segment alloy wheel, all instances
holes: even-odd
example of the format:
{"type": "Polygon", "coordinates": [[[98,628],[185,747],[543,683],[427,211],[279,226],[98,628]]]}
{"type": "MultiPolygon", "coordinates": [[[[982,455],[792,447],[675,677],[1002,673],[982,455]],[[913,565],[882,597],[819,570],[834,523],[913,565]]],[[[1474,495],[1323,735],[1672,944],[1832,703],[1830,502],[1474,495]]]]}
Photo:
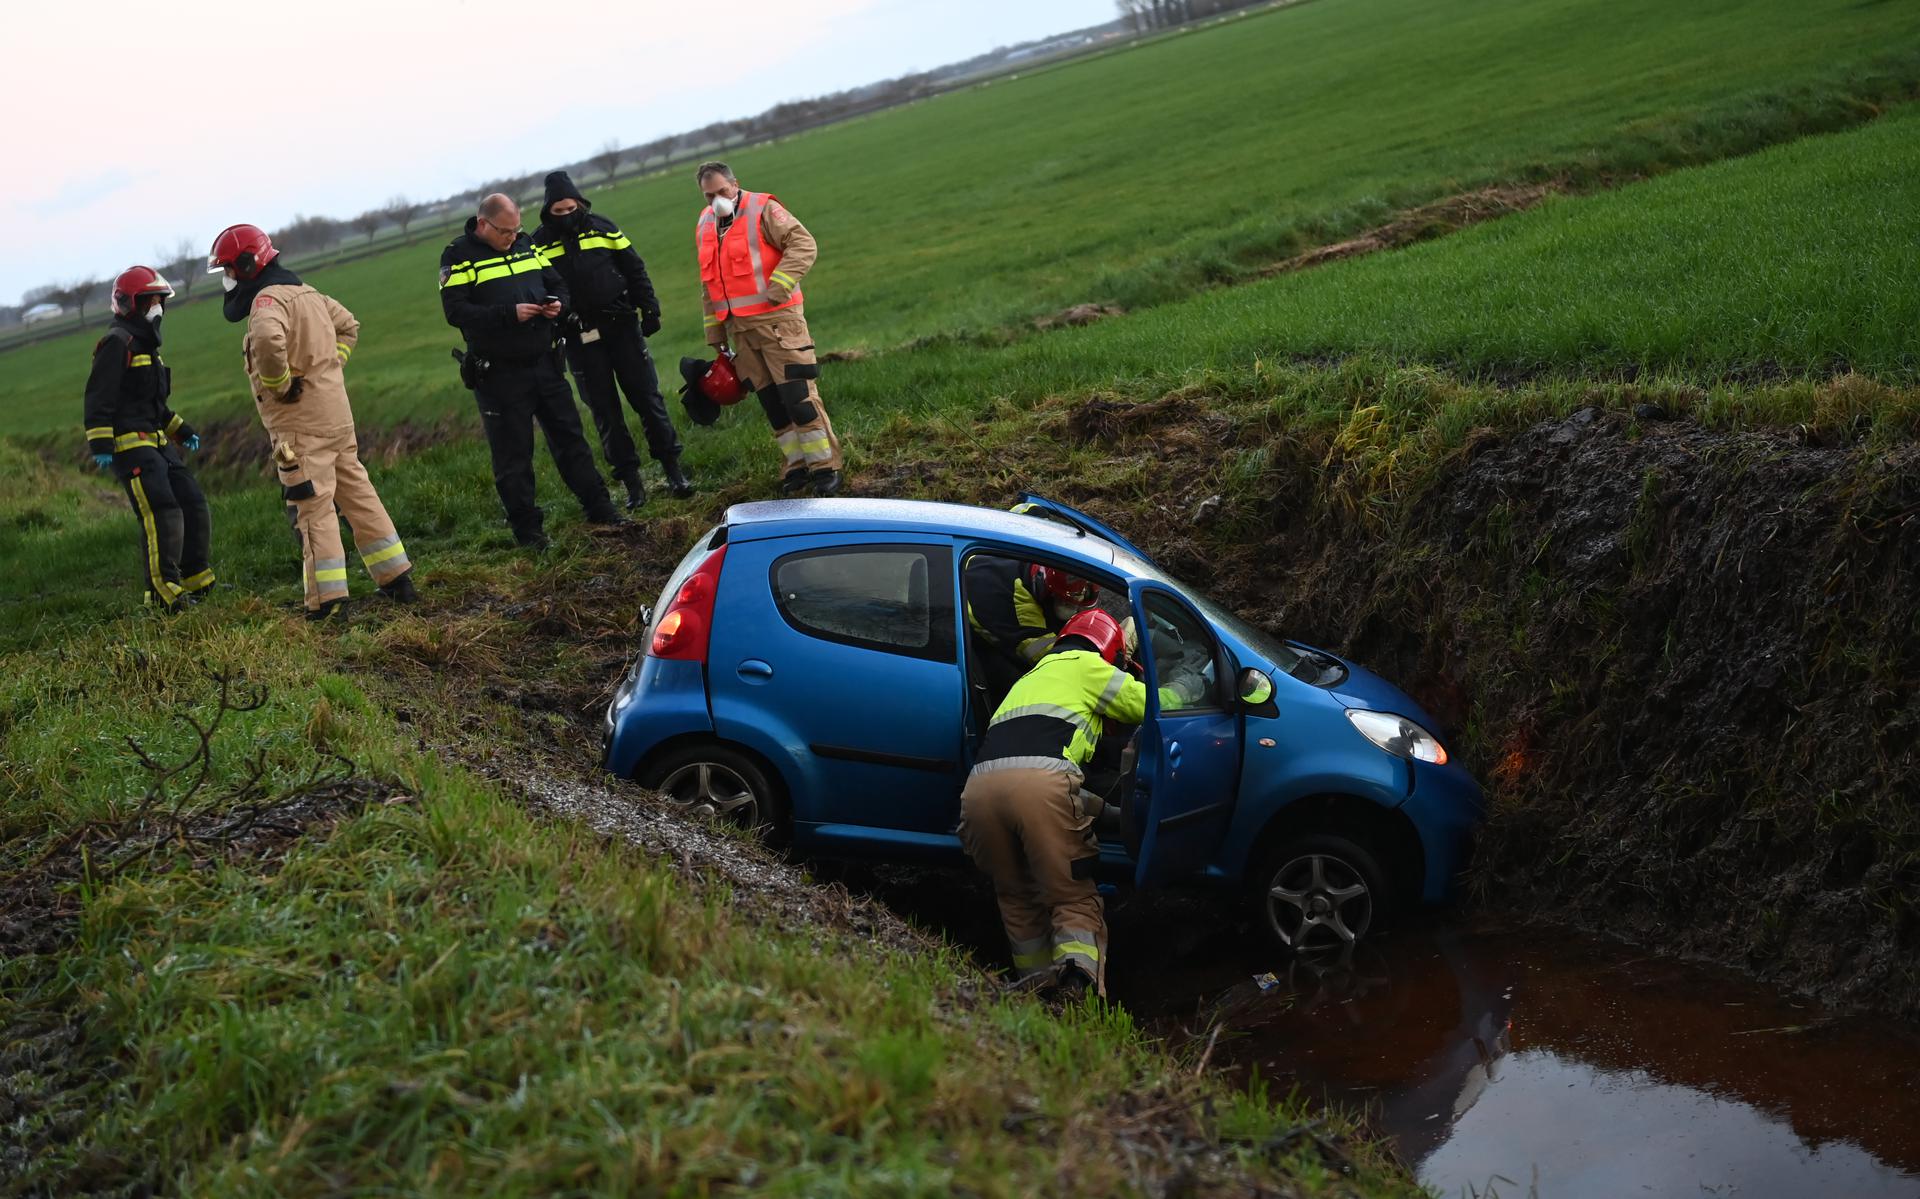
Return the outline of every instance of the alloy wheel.
{"type": "Polygon", "coordinates": [[[707,761],[695,761],[681,766],[669,773],[659,784],[658,790],[671,801],[688,809],[692,814],[707,818],[725,818],[751,829],[763,822],[765,815],[752,786],[734,769],[724,764],[707,761]]]}
{"type": "Polygon", "coordinates": [[[1328,853],[1307,853],[1286,860],[1269,879],[1265,908],[1271,928],[1283,943],[1300,951],[1353,945],[1367,932],[1373,920],[1374,898],[1363,874],[1353,864],[1328,853]]]}

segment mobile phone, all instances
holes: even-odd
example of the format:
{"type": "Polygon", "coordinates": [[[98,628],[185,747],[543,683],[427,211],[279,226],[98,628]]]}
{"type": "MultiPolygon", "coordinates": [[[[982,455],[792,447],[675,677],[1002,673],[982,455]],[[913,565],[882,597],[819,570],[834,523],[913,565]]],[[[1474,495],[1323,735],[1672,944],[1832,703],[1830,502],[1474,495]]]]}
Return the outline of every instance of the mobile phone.
{"type": "Polygon", "coordinates": [[[550,294],[545,296],[543,303],[546,304],[553,304],[559,302],[559,297],[550,294]]]}

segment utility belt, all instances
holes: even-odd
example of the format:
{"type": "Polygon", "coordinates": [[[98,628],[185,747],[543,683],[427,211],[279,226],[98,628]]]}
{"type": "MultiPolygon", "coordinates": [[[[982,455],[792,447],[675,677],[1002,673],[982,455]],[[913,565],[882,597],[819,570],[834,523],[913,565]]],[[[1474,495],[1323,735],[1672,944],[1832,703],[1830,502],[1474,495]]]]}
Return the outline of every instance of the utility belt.
{"type": "Polygon", "coordinates": [[[450,353],[458,365],[461,382],[470,390],[475,389],[495,372],[524,370],[536,366],[544,360],[551,362],[558,368],[560,364],[561,344],[557,342],[548,349],[530,354],[483,356],[472,350],[453,349],[450,353]]]}
{"type": "Polygon", "coordinates": [[[137,431],[115,435],[114,440],[114,452],[123,452],[145,447],[158,449],[170,443],[164,431],[137,431]]]}

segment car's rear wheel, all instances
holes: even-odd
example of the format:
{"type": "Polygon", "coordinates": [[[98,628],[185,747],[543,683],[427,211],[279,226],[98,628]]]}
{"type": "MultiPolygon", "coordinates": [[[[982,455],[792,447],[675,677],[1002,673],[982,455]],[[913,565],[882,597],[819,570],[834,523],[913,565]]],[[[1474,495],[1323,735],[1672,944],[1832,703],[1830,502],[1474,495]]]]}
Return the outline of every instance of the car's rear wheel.
{"type": "Polygon", "coordinates": [[[1356,944],[1381,923],[1390,907],[1388,887],[1378,861],[1365,847],[1343,837],[1318,833],[1283,842],[1264,858],[1265,866],[1257,872],[1254,896],[1264,927],[1282,946],[1304,953],[1356,944]]]}
{"type": "Polygon", "coordinates": [[[654,763],[641,777],[641,784],[657,791],[672,804],[696,817],[729,821],[771,839],[784,830],[785,814],[781,796],[761,765],[749,756],[721,744],[685,746],[654,763]]]}

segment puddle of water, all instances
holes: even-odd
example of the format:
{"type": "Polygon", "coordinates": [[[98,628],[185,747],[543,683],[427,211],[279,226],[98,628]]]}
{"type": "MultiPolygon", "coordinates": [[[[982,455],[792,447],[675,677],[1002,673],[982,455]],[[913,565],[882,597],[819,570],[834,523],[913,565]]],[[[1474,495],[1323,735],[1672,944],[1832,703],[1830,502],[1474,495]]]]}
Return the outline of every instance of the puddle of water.
{"type": "Polygon", "coordinates": [[[1291,1087],[1367,1112],[1425,1184],[1440,1194],[1571,1199],[1629,1196],[1920,1196],[1920,1031],[1866,1019],[1829,1017],[1816,1008],[1778,1000],[1737,977],[1636,955],[1630,950],[1570,935],[1426,926],[1381,939],[1344,962],[1298,962],[1201,941],[1171,964],[1163,928],[1129,946],[1124,921],[1116,931],[1111,979],[1116,997],[1172,1035],[1204,1035],[1215,1021],[1223,1027],[1211,1060],[1243,1078],[1255,1072],[1278,1092],[1291,1087]]]}

